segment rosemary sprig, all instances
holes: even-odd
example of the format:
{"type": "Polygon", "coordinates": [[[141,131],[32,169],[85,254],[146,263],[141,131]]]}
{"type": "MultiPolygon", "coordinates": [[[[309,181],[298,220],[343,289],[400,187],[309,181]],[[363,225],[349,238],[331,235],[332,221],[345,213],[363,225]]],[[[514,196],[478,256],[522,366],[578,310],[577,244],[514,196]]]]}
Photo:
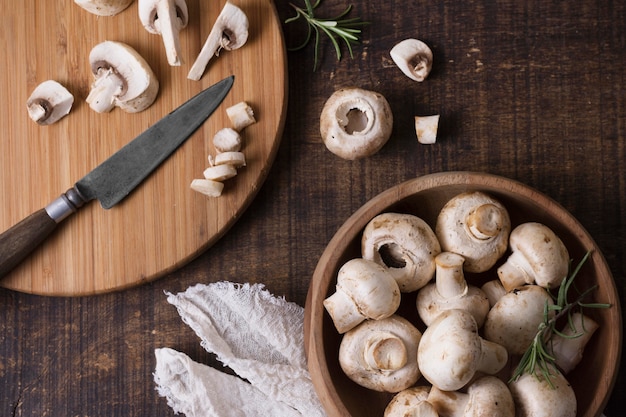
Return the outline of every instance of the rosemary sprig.
{"type": "Polygon", "coordinates": [[[512,376],[511,381],[517,380],[524,372],[538,377],[542,376],[552,388],[551,378],[556,359],[550,352],[549,345],[551,337],[555,334],[570,338],[582,337],[583,332],[569,336],[563,334],[555,327],[561,319],[566,319],[570,326],[574,327],[572,321],[572,313],[576,310],[580,311],[584,308],[609,308],[611,304],[599,303],[585,303],[584,299],[599,286],[595,285],[579,293],[578,297],[572,302],[568,302],[568,294],[578,273],[592,252],[587,252],[573,271],[564,280],[559,288],[557,295],[553,297],[554,305],[544,304],[543,322],[539,324],[537,332],[530,346],[525,352],[512,376]],[[556,312],[552,316],[551,312],[556,312]]]}
{"type": "Polygon", "coordinates": [[[346,18],[352,9],[352,5],[349,5],[343,12],[336,16],[331,18],[319,18],[315,16],[315,10],[319,5],[322,0],[318,0],[312,4],[310,0],[304,0],[305,4],[305,8],[299,7],[292,3],[290,4],[296,12],[295,16],[285,20],[285,24],[289,24],[303,18],[307,23],[307,34],[303,43],[295,47],[289,48],[290,51],[295,51],[304,48],[310,41],[314,32],[315,36],[314,63],[313,72],[317,69],[319,58],[320,39],[322,34],[326,34],[330,39],[334,47],[338,62],[342,56],[339,40],[343,40],[347,47],[351,57],[353,57],[352,45],[358,42],[361,31],[361,27],[370,23],[362,21],[360,17],[352,18],[346,18]]]}

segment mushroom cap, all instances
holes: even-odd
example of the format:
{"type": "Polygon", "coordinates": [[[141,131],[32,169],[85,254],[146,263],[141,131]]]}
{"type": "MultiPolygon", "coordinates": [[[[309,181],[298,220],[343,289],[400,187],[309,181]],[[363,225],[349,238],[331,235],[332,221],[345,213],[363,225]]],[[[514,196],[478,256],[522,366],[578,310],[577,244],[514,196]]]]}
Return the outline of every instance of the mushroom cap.
{"type": "Polygon", "coordinates": [[[429,386],[414,386],[401,391],[394,396],[387,406],[384,412],[384,417],[439,417],[432,404],[427,401],[430,388],[429,386]]]}
{"type": "Polygon", "coordinates": [[[398,308],[400,304],[400,291],[397,284],[387,269],[374,262],[360,258],[356,258],[346,262],[338,272],[337,279],[336,292],[324,300],[323,304],[332,319],[339,333],[344,333],[366,319],[381,319],[391,316],[398,308]]]}
{"type": "Polygon", "coordinates": [[[53,80],[48,80],[39,84],[33,91],[27,101],[27,106],[30,117],[39,124],[44,125],[49,125],[59,120],[70,112],[74,99],[73,95],[61,84],[53,80]]]}
{"type": "Polygon", "coordinates": [[[577,413],[577,403],[576,396],[571,386],[564,376],[555,368],[551,368],[550,384],[542,375],[535,375],[527,373],[522,374],[517,380],[509,382],[508,386],[510,390],[517,408],[517,412],[519,416],[537,417],[575,417],[577,413]]]}
{"type": "Polygon", "coordinates": [[[422,219],[414,215],[395,213],[382,213],[373,218],[366,226],[362,234],[361,249],[363,258],[374,261],[380,265],[387,267],[399,286],[402,292],[411,292],[423,287],[432,279],[435,271],[435,256],[441,252],[439,243],[430,226],[422,219]]]}
{"type": "Polygon", "coordinates": [[[443,391],[434,386],[428,395],[428,400],[434,407],[441,416],[452,417],[515,417],[515,405],[511,394],[506,384],[496,377],[492,376],[482,376],[469,384],[465,392],[454,391],[456,392],[443,391]]]}
{"type": "Polygon", "coordinates": [[[459,194],[448,201],[438,215],[435,230],[443,251],[453,252],[462,255],[466,260],[464,266],[465,271],[472,272],[484,272],[491,268],[506,251],[511,227],[508,211],[500,202],[483,192],[475,191],[459,194]]]}
{"type": "Polygon", "coordinates": [[[74,0],[74,3],[89,12],[96,15],[101,16],[113,16],[120,13],[132,4],[133,0],[74,0]]]}
{"type": "Polygon", "coordinates": [[[544,310],[546,303],[551,306],[554,302],[548,292],[542,287],[535,285],[526,285],[509,292],[500,298],[490,310],[486,318],[483,329],[485,339],[503,345],[511,355],[522,355],[531,343],[537,332],[538,327],[544,318],[544,310]]]}
{"type": "Polygon", "coordinates": [[[348,377],[357,384],[376,391],[396,393],[408,388],[415,384],[421,375],[417,362],[417,351],[422,335],[420,331],[407,320],[397,315],[393,315],[387,318],[378,320],[367,320],[345,334],[342,339],[339,350],[339,360],[341,368],[348,377]]]}
{"type": "Polygon", "coordinates": [[[569,267],[569,255],[567,249],[559,237],[546,225],[535,222],[529,222],[518,225],[511,233],[509,239],[509,245],[512,253],[504,264],[498,268],[498,274],[506,290],[510,290],[515,286],[525,283],[535,283],[543,287],[550,288],[557,288],[567,276],[569,267]]]}
{"type": "Polygon", "coordinates": [[[375,92],[355,87],[347,87],[335,91],[326,102],[322,110],[320,118],[320,132],[324,143],[331,152],[342,158],[349,160],[354,160],[373,155],[383,147],[391,136],[393,124],[393,117],[390,105],[382,94],[375,92]]]}
{"type": "Polygon", "coordinates": [[[413,80],[420,82],[424,81],[428,76],[432,68],[433,54],[430,48],[422,41],[417,39],[409,38],[397,43],[390,51],[390,56],[394,62],[405,75],[413,80]]]}
{"type": "Polygon", "coordinates": [[[418,362],[422,375],[433,385],[444,391],[456,391],[468,383],[474,375],[478,367],[478,363],[481,357],[482,345],[475,320],[470,313],[462,310],[446,310],[439,315],[424,332],[417,353],[418,362]]]}
{"type": "Polygon", "coordinates": [[[122,83],[121,91],[112,97],[113,104],[128,112],[138,112],[143,110],[154,102],[159,88],[159,82],[151,68],[144,58],[135,50],[125,43],[114,41],[104,41],[93,47],[89,55],[89,61],[93,75],[96,79],[94,86],[103,73],[110,72],[121,79],[122,83]]]}

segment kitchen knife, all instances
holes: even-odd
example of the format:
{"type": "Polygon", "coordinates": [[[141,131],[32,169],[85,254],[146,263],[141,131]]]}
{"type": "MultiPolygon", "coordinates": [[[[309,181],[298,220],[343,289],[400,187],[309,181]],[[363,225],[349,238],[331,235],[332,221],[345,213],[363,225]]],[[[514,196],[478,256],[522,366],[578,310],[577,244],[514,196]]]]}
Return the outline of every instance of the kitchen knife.
{"type": "Polygon", "coordinates": [[[98,199],[103,208],[108,209],[121,201],[188,138],[196,131],[221,103],[231,88],[234,81],[234,76],[230,76],[201,92],[173,111],[119,150],[77,182],[75,185],[45,207],[27,217],[0,235],[0,277],[4,276],[16,266],[48,237],[62,221],[75,212],[87,202],[98,199]]]}

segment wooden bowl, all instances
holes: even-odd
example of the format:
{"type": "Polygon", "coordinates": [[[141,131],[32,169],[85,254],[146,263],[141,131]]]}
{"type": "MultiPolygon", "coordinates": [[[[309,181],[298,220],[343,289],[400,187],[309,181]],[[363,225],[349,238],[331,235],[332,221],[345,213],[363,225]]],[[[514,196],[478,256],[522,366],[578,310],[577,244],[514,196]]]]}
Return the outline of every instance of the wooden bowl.
{"type": "MultiPolygon", "coordinates": [[[[450,172],[423,176],[398,185],[381,193],[359,209],[341,226],[322,254],[311,281],[305,308],[305,342],[310,373],[316,390],[329,416],[381,417],[392,395],[368,390],[354,383],[343,374],[337,359],[341,339],[323,305],[323,300],[335,292],[337,270],[349,259],[360,257],[360,240],[363,229],[374,216],[383,212],[410,213],[422,218],[434,228],[436,217],[443,205],[452,197],[462,192],[477,190],[483,191],[500,200],[509,212],[513,226],[528,221],[537,221],[549,226],[564,242],[575,265],[590,249],[592,253],[575,280],[583,290],[597,283],[599,287],[594,295],[596,301],[612,304],[610,309],[588,309],[584,311],[601,325],[585,349],[583,360],[567,377],[575,391],[578,403],[578,416],[593,417],[600,415],[606,405],[617,376],[621,351],[622,329],[619,299],[614,280],[603,256],[596,244],[579,222],[560,205],[541,193],[516,181],[484,173],[462,172],[450,172]]],[[[399,313],[423,329],[414,307],[415,294],[404,294],[399,313]]],[[[467,275],[466,279],[472,284],[479,285],[488,279],[486,274],[467,275]]],[[[494,277],[492,270],[489,278],[494,277]]]]}

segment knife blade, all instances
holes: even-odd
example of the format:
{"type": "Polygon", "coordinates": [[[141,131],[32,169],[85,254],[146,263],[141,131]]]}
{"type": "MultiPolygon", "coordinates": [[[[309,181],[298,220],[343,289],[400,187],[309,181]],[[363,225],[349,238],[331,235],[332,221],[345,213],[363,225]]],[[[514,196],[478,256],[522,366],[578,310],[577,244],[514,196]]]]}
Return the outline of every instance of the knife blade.
{"type": "Polygon", "coordinates": [[[22,261],[50,235],[60,223],[87,203],[97,198],[103,208],[108,209],[120,202],[193,134],[215,110],[219,106],[230,90],[234,81],[234,76],[230,76],[199,93],[160,120],[123,147],[74,184],[75,185],[43,208],[33,213],[0,235],[0,277],[4,276],[22,261]]]}

